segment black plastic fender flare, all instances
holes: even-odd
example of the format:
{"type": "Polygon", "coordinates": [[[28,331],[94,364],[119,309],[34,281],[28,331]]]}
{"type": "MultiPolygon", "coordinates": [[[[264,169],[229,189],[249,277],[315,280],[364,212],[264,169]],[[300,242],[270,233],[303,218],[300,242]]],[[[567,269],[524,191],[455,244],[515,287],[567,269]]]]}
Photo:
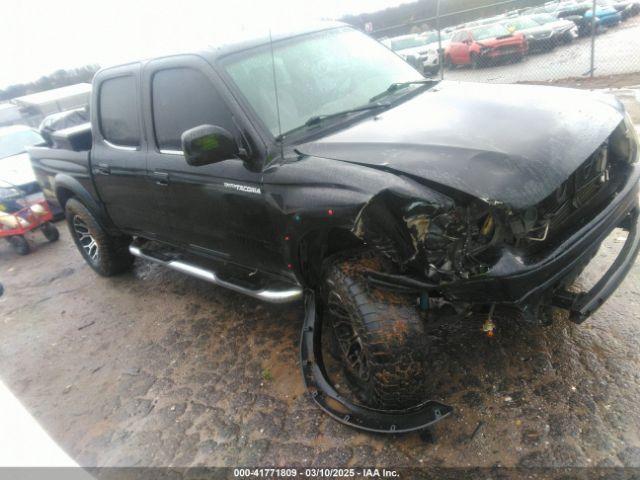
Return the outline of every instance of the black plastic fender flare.
{"type": "Polygon", "coordinates": [[[453,411],[452,407],[432,400],[428,400],[414,407],[404,410],[385,410],[375,409],[354,403],[337,392],[326,373],[321,350],[322,322],[318,315],[315,292],[308,289],[305,293],[305,315],[301,337],[301,368],[306,388],[314,402],[326,413],[339,422],[357,429],[371,432],[393,434],[423,430],[446,417],[453,411]]]}

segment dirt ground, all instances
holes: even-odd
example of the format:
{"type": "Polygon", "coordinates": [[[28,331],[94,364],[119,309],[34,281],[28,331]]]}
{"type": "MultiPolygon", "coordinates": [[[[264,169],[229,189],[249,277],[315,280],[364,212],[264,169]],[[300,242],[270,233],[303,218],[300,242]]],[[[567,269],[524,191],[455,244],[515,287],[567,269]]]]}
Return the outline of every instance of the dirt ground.
{"type": "MultiPolygon", "coordinates": [[[[425,435],[378,436],[359,433],[324,416],[305,394],[297,360],[302,306],[276,306],[260,303],[187,276],[138,260],[133,272],[110,280],[96,276],[78,254],[61,222],[62,239],[54,244],[41,243],[33,254],[18,258],[5,243],[0,244],[0,280],[6,288],[0,304],[0,377],[57,442],[82,466],[189,466],[284,465],[345,466],[350,465],[467,467],[472,466],[640,466],[640,267],[636,266],[615,294],[588,322],[578,327],[559,315],[550,327],[535,327],[502,321],[493,339],[484,335],[478,322],[460,321],[440,330],[434,363],[432,398],[454,406],[456,412],[425,435]]],[[[617,231],[607,240],[585,278],[586,282],[611,262],[625,237],[617,231]]]]}

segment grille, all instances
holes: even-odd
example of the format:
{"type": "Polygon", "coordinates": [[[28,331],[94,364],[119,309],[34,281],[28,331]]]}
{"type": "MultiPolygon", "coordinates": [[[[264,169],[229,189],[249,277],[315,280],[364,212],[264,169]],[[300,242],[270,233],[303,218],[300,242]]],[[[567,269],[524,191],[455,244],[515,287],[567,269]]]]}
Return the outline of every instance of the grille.
{"type": "Polygon", "coordinates": [[[532,241],[528,243],[527,251],[532,254],[544,251],[556,244],[582,224],[586,223],[598,213],[606,204],[618,186],[619,180],[623,176],[616,173],[615,165],[609,161],[608,144],[605,142],[565,182],[549,197],[542,202],[538,208],[539,223],[535,230],[540,231],[541,227],[546,230],[545,241],[532,241]]]}

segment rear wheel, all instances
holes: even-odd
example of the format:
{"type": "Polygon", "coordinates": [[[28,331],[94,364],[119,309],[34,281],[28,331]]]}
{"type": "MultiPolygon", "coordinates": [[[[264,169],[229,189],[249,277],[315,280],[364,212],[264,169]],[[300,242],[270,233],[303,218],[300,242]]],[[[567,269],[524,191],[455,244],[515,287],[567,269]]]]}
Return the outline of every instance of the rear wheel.
{"type": "Polygon", "coordinates": [[[117,236],[109,235],[99,223],[94,216],[82,203],[75,199],[70,199],[65,206],[65,215],[70,232],[78,249],[88,264],[99,274],[105,276],[112,276],[130,269],[134,259],[127,249],[131,239],[126,236],[117,236]]]}
{"type": "Polygon", "coordinates": [[[324,303],[325,321],[332,327],[343,367],[356,395],[365,404],[373,408],[402,409],[418,405],[424,400],[427,376],[426,367],[427,345],[423,322],[415,306],[415,297],[371,287],[363,276],[363,269],[377,269],[379,260],[373,252],[359,252],[352,255],[335,257],[326,263],[323,272],[322,298],[324,303]]]}
{"type": "Polygon", "coordinates": [[[20,255],[25,255],[30,254],[31,248],[28,242],[24,236],[20,235],[16,235],[14,236],[8,237],[8,240],[13,249],[20,255]]]}

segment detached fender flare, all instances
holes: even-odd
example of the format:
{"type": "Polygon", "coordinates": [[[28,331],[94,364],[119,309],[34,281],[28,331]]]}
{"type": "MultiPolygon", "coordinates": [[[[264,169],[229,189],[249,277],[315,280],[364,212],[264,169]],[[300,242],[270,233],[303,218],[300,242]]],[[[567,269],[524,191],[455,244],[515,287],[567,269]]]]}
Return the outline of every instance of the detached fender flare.
{"type": "Polygon", "coordinates": [[[61,173],[57,173],[54,178],[54,191],[60,205],[63,209],[66,202],[70,197],[75,197],[89,209],[100,223],[104,227],[109,231],[114,232],[118,231],[108,215],[102,204],[92,196],[90,192],[76,179],[69,175],[61,173]]]}
{"type": "Polygon", "coordinates": [[[318,407],[331,417],[339,422],[359,430],[378,433],[393,434],[424,430],[450,415],[454,411],[451,406],[432,400],[426,400],[420,404],[406,410],[387,410],[375,409],[358,404],[338,393],[326,372],[322,354],[322,314],[320,306],[316,301],[315,292],[308,289],[305,293],[305,314],[300,343],[300,357],[303,380],[308,394],[318,407]]]}

